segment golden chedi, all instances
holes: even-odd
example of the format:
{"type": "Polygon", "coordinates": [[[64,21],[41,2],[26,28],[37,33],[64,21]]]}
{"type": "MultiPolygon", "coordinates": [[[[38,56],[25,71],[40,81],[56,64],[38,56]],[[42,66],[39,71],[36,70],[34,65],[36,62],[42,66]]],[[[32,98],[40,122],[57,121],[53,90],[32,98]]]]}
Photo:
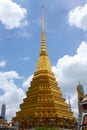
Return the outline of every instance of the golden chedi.
{"type": "Polygon", "coordinates": [[[28,90],[26,94],[26,98],[24,99],[22,104],[20,104],[20,109],[17,113],[16,111],[16,116],[17,117],[13,118],[13,121],[17,120],[18,122],[24,121],[27,127],[30,125],[36,126],[41,125],[48,126],[55,125],[59,127],[68,127],[72,126],[73,128],[75,121],[75,117],[73,116],[73,112],[69,110],[69,106],[66,102],[65,104],[65,100],[62,96],[62,93],[59,87],[55,77],[51,69],[50,59],[49,59],[46,48],[46,44],[44,28],[44,10],[42,7],[42,36],[40,54],[37,63],[36,72],[35,72],[31,82],[28,90]]]}

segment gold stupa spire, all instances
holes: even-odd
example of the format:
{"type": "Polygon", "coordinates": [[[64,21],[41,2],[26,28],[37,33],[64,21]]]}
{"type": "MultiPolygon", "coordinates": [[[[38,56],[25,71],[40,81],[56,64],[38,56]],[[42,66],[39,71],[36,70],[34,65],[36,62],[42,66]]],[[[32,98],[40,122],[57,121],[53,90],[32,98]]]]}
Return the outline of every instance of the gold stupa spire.
{"type": "Polygon", "coordinates": [[[46,45],[45,33],[44,24],[44,9],[42,5],[42,32],[41,45],[40,55],[38,59],[37,64],[36,71],[40,71],[43,70],[41,71],[46,70],[51,72],[51,69],[50,60],[47,54],[46,45]]]}
{"type": "Polygon", "coordinates": [[[47,54],[46,49],[46,44],[45,35],[44,22],[44,7],[42,5],[42,33],[41,46],[41,50],[40,55],[47,54]]]}

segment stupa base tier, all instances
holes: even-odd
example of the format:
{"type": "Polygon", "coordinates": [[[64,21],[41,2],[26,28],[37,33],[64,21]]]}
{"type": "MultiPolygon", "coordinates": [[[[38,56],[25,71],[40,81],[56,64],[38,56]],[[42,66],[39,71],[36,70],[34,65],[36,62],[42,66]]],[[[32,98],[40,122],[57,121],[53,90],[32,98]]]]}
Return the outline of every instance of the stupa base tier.
{"type": "MultiPolygon", "coordinates": [[[[33,127],[39,127],[37,126],[42,127],[40,126],[47,127],[51,127],[66,128],[74,128],[76,126],[76,122],[74,118],[69,119],[69,118],[60,117],[54,118],[56,117],[52,118],[35,118],[21,119],[17,119],[18,122],[20,126],[20,127],[24,128],[22,127],[26,128],[33,127]]],[[[15,121],[15,118],[14,119],[15,121]]]]}

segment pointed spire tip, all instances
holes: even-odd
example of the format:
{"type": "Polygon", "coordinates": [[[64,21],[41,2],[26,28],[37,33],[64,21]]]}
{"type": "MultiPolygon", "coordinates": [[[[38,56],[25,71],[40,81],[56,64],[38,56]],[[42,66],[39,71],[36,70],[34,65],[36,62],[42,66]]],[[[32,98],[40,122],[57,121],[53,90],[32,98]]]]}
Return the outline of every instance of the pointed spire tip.
{"type": "Polygon", "coordinates": [[[42,3],[42,8],[44,8],[43,4],[42,3]]]}

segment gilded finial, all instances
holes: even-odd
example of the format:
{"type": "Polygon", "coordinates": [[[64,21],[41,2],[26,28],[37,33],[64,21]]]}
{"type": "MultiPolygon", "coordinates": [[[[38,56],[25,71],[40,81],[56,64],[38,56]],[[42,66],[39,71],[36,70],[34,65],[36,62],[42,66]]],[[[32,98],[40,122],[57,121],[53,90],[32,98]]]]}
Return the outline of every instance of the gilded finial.
{"type": "Polygon", "coordinates": [[[42,30],[44,33],[44,8],[42,4],[42,30]]]}
{"type": "Polygon", "coordinates": [[[44,8],[42,4],[42,35],[41,46],[41,50],[40,55],[45,54],[47,54],[46,49],[46,42],[45,37],[44,24],[44,8]]]}
{"type": "Polygon", "coordinates": [[[43,5],[42,3],[42,7],[43,9],[43,5]]]}
{"type": "Polygon", "coordinates": [[[46,47],[45,33],[44,28],[44,8],[42,5],[42,32],[41,45],[40,53],[37,63],[36,71],[41,71],[42,69],[42,71],[46,70],[50,72],[52,72],[51,67],[50,60],[47,54],[46,47]]]}

